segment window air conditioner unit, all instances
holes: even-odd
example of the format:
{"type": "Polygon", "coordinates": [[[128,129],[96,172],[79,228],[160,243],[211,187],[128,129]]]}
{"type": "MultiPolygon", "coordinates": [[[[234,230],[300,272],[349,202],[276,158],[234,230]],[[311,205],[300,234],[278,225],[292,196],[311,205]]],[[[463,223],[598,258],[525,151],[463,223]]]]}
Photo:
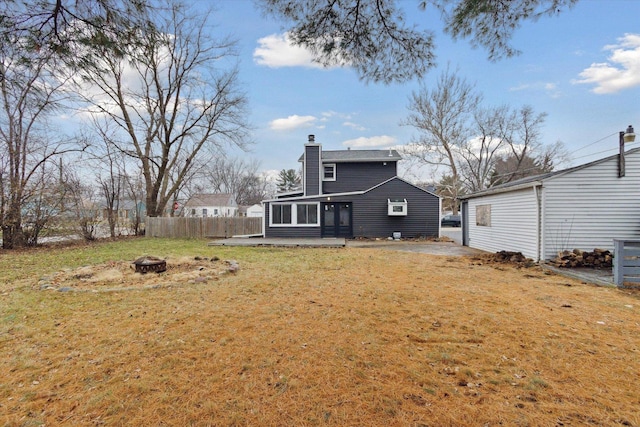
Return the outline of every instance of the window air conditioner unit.
{"type": "Polygon", "coordinates": [[[388,199],[388,216],[407,216],[407,199],[388,199]]]}

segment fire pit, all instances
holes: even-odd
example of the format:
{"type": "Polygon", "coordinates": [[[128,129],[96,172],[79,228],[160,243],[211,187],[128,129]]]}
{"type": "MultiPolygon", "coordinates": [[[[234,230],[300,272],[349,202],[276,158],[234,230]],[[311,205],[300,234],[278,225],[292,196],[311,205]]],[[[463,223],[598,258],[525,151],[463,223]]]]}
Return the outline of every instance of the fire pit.
{"type": "Polygon", "coordinates": [[[135,265],[135,271],[139,273],[144,274],[148,272],[154,272],[158,273],[166,271],[166,261],[157,257],[151,256],[144,256],[135,260],[132,264],[135,265]]]}

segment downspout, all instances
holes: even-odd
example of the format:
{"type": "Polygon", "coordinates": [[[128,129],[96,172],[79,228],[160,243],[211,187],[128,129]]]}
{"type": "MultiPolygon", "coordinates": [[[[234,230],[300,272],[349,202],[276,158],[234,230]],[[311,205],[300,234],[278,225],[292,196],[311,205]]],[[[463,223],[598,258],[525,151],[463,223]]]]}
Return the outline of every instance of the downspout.
{"type": "Polygon", "coordinates": [[[534,190],[536,198],[537,206],[537,230],[536,234],[537,246],[537,258],[536,262],[540,262],[542,257],[542,242],[543,244],[542,233],[543,228],[542,225],[543,220],[542,211],[543,213],[542,204],[542,184],[534,185],[534,190]]]}

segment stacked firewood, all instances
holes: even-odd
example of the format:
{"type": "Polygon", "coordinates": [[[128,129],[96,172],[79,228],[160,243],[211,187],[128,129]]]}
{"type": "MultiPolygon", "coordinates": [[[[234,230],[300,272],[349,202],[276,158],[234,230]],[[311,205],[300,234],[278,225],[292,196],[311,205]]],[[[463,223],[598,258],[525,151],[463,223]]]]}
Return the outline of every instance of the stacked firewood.
{"type": "Polygon", "coordinates": [[[567,250],[558,253],[558,257],[550,262],[558,267],[565,268],[594,268],[598,269],[611,268],[613,261],[613,255],[611,251],[597,248],[592,251],[583,251],[579,249],[575,249],[571,251],[567,250]]]}

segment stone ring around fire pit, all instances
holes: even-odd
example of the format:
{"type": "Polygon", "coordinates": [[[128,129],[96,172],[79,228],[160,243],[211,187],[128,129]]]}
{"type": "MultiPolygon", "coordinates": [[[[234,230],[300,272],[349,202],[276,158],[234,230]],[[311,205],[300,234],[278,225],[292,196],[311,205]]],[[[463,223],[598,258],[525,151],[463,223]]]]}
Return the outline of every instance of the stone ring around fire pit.
{"type": "Polygon", "coordinates": [[[166,271],[166,261],[157,257],[151,256],[144,256],[139,258],[132,262],[135,267],[135,271],[139,273],[144,274],[148,272],[154,272],[158,273],[166,271]]]}

